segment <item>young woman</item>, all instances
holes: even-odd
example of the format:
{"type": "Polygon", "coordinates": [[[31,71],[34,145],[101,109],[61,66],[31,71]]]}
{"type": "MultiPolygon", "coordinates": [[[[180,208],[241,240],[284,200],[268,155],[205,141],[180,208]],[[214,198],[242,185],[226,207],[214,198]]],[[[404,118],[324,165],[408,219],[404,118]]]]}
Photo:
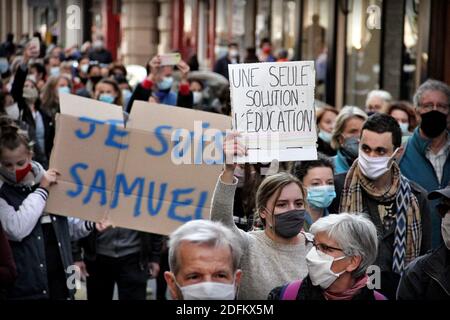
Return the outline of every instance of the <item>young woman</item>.
{"type": "Polygon", "coordinates": [[[33,148],[34,154],[34,159],[46,168],[47,168],[53,141],[54,130],[52,118],[41,110],[41,102],[39,98],[39,90],[36,83],[36,77],[29,74],[28,62],[36,53],[36,49],[27,44],[24,52],[22,64],[17,69],[12,86],[11,93],[20,110],[19,121],[23,121],[26,125],[30,136],[36,141],[33,148]]]}
{"type": "Polygon", "coordinates": [[[108,103],[122,106],[123,102],[122,101],[122,94],[118,84],[115,80],[106,78],[101,81],[95,85],[94,94],[94,98],[97,100],[108,103]]]}
{"type": "MultiPolygon", "coordinates": [[[[305,234],[301,232],[304,222],[306,193],[300,181],[291,174],[284,172],[266,177],[256,191],[256,211],[262,221],[263,230],[246,232],[237,228],[233,220],[233,201],[238,182],[238,179],[233,175],[237,164],[227,164],[219,178],[213,196],[211,212],[211,219],[222,222],[233,230],[242,246],[243,252],[241,259],[241,267],[243,274],[238,299],[266,299],[271,289],[292,280],[305,277],[307,273],[305,257],[311,246],[305,234]]],[[[245,154],[244,148],[236,140],[234,134],[227,137],[224,146],[227,159],[232,156],[245,154]]]]}
{"type": "Polygon", "coordinates": [[[318,137],[318,151],[323,153],[328,156],[336,156],[336,151],[330,146],[332,134],[336,121],[336,118],[339,112],[334,108],[326,106],[318,109],[316,113],[317,118],[316,123],[319,130],[318,137]]]}
{"type": "Polygon", "coordinates": [[[293,174],[300,180],[307,190],[307,196],[308,210],[305,216],[304,230],[308,232],[311,225],[320,218],[329,215],[328,208],[336,196],[334,184],[334,168],[331,160],[326,157],[319,154],[318,160],[314,161],[304,161],[296,163],[293,169],[293,174]]]}

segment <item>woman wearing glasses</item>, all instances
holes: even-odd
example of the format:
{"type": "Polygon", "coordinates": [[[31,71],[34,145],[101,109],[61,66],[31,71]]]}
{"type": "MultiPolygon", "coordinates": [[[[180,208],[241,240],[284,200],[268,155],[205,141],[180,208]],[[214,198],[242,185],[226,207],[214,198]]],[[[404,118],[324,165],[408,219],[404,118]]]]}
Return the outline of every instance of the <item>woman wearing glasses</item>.
{"type": "Polygon", "coordinates": [[[269,300],[387,300],[384,296],[367,286],[369,278],[366,273],[368,267],[374,262],[377,255],[377,232],[373,223],[362,215],[343,213],[330,215],[317,220],[311,227],[310,231],[314,236],[314,246],[306,256],[308,271],[308,276],[302,280],[293,281],[284,286],[273,289],[269,295],[269,300]]]}

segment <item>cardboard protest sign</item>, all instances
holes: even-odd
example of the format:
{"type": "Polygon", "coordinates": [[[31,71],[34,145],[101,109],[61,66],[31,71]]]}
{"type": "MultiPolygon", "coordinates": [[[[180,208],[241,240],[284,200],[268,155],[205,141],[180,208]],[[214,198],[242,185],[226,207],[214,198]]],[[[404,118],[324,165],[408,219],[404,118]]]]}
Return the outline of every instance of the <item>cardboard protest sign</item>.
{"type": "MultiPolygon", "coordinates": [[[[56,125],[56,136],[50,166],[58,169],[61,173],[58,184],[52,187],[46,209],[50,213],[79,217],[87,220],[98,221],[107,216],[115,226],[167,235],[180,225],[193,219],[209,218],[210,205],[213,190],[221,169],[222,157],[222,139],[225,130],[230,127],[231,119],[225,116],[170,106],[151,104],[144,102],[135,102],[125,129],[112,123],[86,117],[63,114],[58,115],[56,125]]],[[[80,103],[79,97],[71,96],[63,101],[72,105],[80,103]]],[[[96,105],[96,112],[102,113],[102,108],[96,105]]]]}
{"type": "Polygon", "coordinates": [[[236,159],[239,163],[248,162],[269,162],[275,158],[279,161],[312,160],[317,159],[316,142],[317,138],[314,102],[315,74],[313,61],[298,61],[294,62],[259,63],[249,64],[229,64],[230,91],[232,107],[233,129],[241,133],[242,143],[248,147],[248,156],[236,159]]]}

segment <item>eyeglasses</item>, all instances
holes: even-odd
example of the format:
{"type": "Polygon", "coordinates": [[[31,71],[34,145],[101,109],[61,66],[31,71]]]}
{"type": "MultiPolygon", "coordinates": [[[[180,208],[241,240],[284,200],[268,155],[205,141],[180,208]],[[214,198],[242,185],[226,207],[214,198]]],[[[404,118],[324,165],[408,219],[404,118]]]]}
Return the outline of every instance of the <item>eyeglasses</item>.
{"type": "Polygon", "coordinates": [[[441,103],[436,104],[430,103],[426,103],[428,104],[421,104],[420,107],[425,111],[432,111],[436,106],[436,110],[444,113],[448,112],[449,104],[439,104],[441,103]]]}
{"type": "Polygon", "coordinates": [[[325,253],[326,252],[340,251],[343,252],[343,249],[338,248],[326,245],[327,244],[317,243],[314,240],[313,242],[313,246],[318,250],[325,253]]]}

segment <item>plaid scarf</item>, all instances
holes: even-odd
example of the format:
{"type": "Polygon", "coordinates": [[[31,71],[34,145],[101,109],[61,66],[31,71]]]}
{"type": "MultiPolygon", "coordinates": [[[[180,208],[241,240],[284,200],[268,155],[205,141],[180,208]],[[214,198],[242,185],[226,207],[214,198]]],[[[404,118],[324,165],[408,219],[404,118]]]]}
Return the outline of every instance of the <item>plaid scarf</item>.
{"type": "Polygon", "coordinates": [[[395,273],[402,274],[408,263],[419,256],[421,247],[422,231],[420,212],[417,199],[412,192],[408,179],[401,175],[399,167],[395,162],[392,164],[391,171],[393,175],[393,181],[391,186],[383,192],[378,191],[370,180],[365,177],[361,172],[358,165],[358,161],[355,161],[351,167],[346,177],[340,205],[340,212],[359,213],[363,212],[362,188],[372,198],[381,203],[395,200],[396,208],[395,223],[396,221],[393,258],[393,264],[392,268],[395,273]]]}

